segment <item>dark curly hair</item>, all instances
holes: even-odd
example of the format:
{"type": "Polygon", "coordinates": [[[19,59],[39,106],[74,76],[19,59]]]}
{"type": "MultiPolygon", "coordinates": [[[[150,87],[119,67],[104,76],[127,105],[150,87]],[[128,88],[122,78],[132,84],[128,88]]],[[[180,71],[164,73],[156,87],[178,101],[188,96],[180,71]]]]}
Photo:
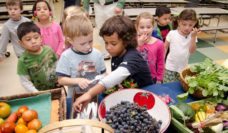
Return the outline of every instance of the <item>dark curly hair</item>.
{"type": "Polygon", "coordinates": [[[130,48],[136,48],[137,46],[137,33],[133,22],[129,17],[125,16],[114,16],[105,21],[105,22],[100,30],[100,32],[99,34],[101,37],[106,36],[110,36],[114,34],[115,33],[117,34],[119,39],[122,39],[123,43],[125,44],[127,49],[130,48]]]}

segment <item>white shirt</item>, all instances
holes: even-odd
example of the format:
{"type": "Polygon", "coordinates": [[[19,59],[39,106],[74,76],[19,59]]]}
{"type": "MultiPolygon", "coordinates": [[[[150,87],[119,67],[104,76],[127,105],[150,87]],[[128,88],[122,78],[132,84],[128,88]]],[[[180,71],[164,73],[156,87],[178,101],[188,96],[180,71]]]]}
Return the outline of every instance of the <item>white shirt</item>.
{"type": "Polygon", "coordinates": [[[187,35],[189,36],[184,36],[180,34],[177,30],[173,30],[169,32],[166,38],[166,39],[170,44],[169,46],[170,50],[169,54],[168,54],[165,67],[166,69],[171,71],[180,72],[188,65],[188,61],[190,54],[189,50],[190,44],[191,34],[187,35]]]}

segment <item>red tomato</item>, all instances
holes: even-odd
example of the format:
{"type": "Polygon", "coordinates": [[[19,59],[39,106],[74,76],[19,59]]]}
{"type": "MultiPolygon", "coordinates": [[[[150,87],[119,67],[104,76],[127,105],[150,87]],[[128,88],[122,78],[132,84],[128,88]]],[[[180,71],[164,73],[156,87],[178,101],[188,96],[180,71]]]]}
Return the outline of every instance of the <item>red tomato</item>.
{"type": "Polygon", "coordinates": [[[99,112],[102,118],[104,118],[106,114],[106,107],[103,101],[101,104],[100,102],[100,107],[99,112]]]}
{"type": "Polygon", "coordinates": [[[140,92],[136,93],[136,94],[133,99],[134,103],[137,103],[138,105],[143,107],[144,105],[148,110],[151,109],[152,109],[155,103],[155,99],[153,95],[151,93],[145,92],[140,92]]]}

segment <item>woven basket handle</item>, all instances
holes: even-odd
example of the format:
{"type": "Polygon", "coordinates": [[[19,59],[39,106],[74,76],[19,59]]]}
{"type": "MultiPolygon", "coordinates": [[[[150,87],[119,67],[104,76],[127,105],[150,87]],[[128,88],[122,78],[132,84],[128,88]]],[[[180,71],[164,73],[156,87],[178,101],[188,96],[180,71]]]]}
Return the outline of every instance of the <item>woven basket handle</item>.
{"type": "Polygon", "coordinates": [[[108,125],[102,122],[96,120],[80,119],[72,119],[70,120],[66,120],[58,122],[53,123],[46,126],[42,128],[39,132],[40,133],[47,133],[57,129],[62,130],[62,128],[67,127],[79,126],[88,125],[92,127],[102,128],[101,129],[101,130],[108,131],[110,133],[114,133],[114,130],[108,125]]]}

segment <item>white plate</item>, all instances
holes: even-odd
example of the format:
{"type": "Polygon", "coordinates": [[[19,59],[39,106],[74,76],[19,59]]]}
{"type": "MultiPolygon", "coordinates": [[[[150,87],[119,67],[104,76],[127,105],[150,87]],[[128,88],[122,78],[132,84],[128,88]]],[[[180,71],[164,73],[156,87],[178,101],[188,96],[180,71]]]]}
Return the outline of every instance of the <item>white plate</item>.
{"type": "MultiPolygon", "coordinates": [[[[105,116],[104,115],[106,111],[109,111],[109,109],[117,104],[121,103],[121,101],[128,101],[132,103],[134,102],[134,96],[140,92],[141,92],[145,94],[149,94],[150,96],[150,102],[149,102],[152,108],[151,108],[147,110],[150,115],[158,121],[159,120],[163,121],[162,122],[161,128],[160,132],[165,132],[168,127],[170,123],[171,119],[171,116],[169,108],[158,96],[151,92],[140,89],[124,89],[119,91],[118,91],[111,94],[104,98],[101,103],[98,110],[99,119],[102,121],[103,120],[105,116]],[[151,97],[152,94],[152,99],[151,97]]],[[[145,100],[145,97],[144,98],[145,100]]]]}

